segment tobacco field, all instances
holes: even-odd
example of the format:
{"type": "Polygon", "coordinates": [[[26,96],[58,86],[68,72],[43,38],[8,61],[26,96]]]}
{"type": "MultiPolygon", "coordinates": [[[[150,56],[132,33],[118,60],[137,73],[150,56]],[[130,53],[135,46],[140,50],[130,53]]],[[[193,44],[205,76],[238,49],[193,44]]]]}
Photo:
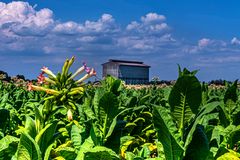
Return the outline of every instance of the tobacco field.
{"type": "Polygon", "coordinates": [[[122,81],[109,76],[96,85],[82,83],[86,80],[97,73],[85,64],[74,73],[69,72],[70,67],[74,61],[74,57],[65,61],[61,72],[55,74],[45,66],[38,78],[38,82],[32,82],[25,86],[17,86],[13,83],[6,83],[0,82],[0,160],[124,160],[216,160],[240,160],[240,107],[238,81],[227,83],[224,88],[215,89],[197,80],[197,72],[179,68],[179,74],[176,83],[172,86],[161,88],[155,86],[139,89],[127,89],[122,81]],[[79,78],[80,74],[84,75],[79,78]]]}

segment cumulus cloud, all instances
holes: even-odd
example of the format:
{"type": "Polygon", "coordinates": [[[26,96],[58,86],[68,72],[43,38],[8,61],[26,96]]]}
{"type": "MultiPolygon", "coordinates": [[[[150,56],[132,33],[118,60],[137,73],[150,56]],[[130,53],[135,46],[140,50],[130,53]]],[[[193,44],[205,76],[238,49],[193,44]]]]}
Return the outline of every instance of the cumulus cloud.
{"type": "Polygon", "coordinates": [[[84,24],[79,24],[75,22],[71,21],[63,23],[57,24],[53,30],[55,32],[61,34],[88,34],[107,33],[113,33],[118,31],[119,29],[115,22],[114,18],[109,14],[103,14],[99,20],[95,21],[86,20],[84,24]]]}
{"type": "Polygon", "coordinates": [[[166,17],[163,15],[159,15],[155,13],[149,13],[145,16],[142,16],[141,19],[141,21],[148,24],[149,23],[158,23],[166,20],[166,17]]]}
{"type": "Polygon", "coordinates": [[[116,26],[114,18],[113,19],[112,15],[108,14],[103,14],[99,20],[95,22],[96,21],[91,21],[87,20],[84,25],[85,29],[85,31],[89,33],[90,32],[105,32],[105,33],[109,32],[109,33],[118,31],[118,27],[116,26]]]}
{"type": "Polygon", "coordinates": [[[141,20],[139,21],[133,21],[129,23],[126,27],[125,35],[119,38],[117,41],[118,46],[123,47],[127,49],[127,51],[137,51],[139,54],[139,51],[146,54],[146,53],[150,53],[155,52],[162,50],[165,45],[165,47],[171,45],[173,46],[171,47],[175,47],[176,43],[176,41],[172,36],[171,31],[170,33],[170,28],[166,22],[166,18],[164,15],[160,15],[156,13],[149,13],[139,19],[141,20]]]}
{"type": "Polygon", "coordinates": [[[199,53],[204,52],[206,53],[220,51],[226,51],[230,49],[231,49],[227,43],[228,42],[226,42],[222,40],[218,40],[206,38],[201,38],[203,39],[198,40],[197,45],[189,45],[183,48],[183,51],[189,53],[199,53]]]}
{"type": "Polygon", "coordinates": [[[72,35],[73,34],[77,34],[83,31],[85,29],[83,29],[84,27],[80,25],[75,22],[71,21],[67,22],[58,24],[54,27],[53,31],[60,34],[65,34],[69,35],[68,34],[72,35]]]}
{"type": "Polygon", "coordinates": [[[169,57],[181,57],[189,53],[202,53],[230,51],[233,52],[239,51],[240,40],[235,37],[229,42],[207,38],[203,38],[199,40],[194,44],[189,44],[176,39],[172,35],[172,31],[167,22],[167,18],[163,15],[155,13],[148,13],[137,20],[130,22],[125,26],[120,26],[112,15],[104,13],[98,19],[92,20],[86,20],[85,22],[81,23],[74,21],[67,21],[63,22],[54,18],[54,14],[53,11],[47,8],[38,9],[27,2],[18,1],[18,2],[4,3],[0,1],[0,51],[36,51],[48,54],[64,54],[75,52],[82,52],[94,55],[104,55],[104,56],[117,53],[128,55],[149,54],[165,54],[169,57]]]}
{"type": "Polygon", "coordinates": [[[54,21],[53,18],[53,12],[50,10],[45,8],[38,11],[37,11],[31,6],[26,2],[22,2],[18,1],[20,2],[12,2],[7,4],[0,2],[0,24],[1,30],[4,30],[9,32],[5,34],[9,36],[10,36],[12,31],[13,32],[17,35],[24,36],[41,36],[45,35],[50,31],[53,26],[54,21]]]}
{"type": "Polygon", "coordinates": [[[130,32],[136,32],[144,34],[158,34],[163,33],[169,29],[169,27],[165,21],[166,19],[164,15],[159,15],[155,13],[149,13],[144,16],[141,17],[141,21],[140,22],[134,21],[127,25],[126,30],[128,30],[130,32]]]}
{"type": "Polygon", "coordinates": [[[96,20],[86,20],[85,22],[81,23],[74,21],[69,21],[63,22],[53,18],[53,11],[47,8],[40,9],[38,10],[27,2],[18,1],[18,2],[4,3],[0,1],[0,41],[3,42],[1,50],[39,50],[47,54],[58,52],[58,53],[78,51],[94,52],[102,50],[102,54],[106,54],[106,52],[113,52],[113,49],[128,55],[128,52],[135,53],[139,53],[140,50],[143,53],[155,52],[164,46],[177,44],[175,40],[170,32],[170,28],[166,22],[166,16],[155,13],[149,13],[144,16],[140,17],[139,21],[132,21],[125,27],[120,27],[115,20],[112,15],[104,13],[96,20]]]}
{"type": "Polygon", "coordinates": [[[26,49],[41,50],[46,53],[53,53],[59,50],[56,48],[62,48],[61,51],[66,51],[72,48],[72,50],[80,47],[83,43],[98,42],[103,41],[108,42],[112,41],[111,35],[118,32],[119,28],[111,14],[103,14],[98,20],[94,21],[86,20],[85,23],[81,24],[73,21],[63,22],[53,19],[53,12],[49,9],[45,8],[38,10],[27,2],[17,1],[19,2],[4,3],[0,1],[0,37],[2,44],[0,44],[2,51],[11,50],[17,50],[21,51],[26,49]],[[110,36],[106,36],[107,33],[110,36]]]}

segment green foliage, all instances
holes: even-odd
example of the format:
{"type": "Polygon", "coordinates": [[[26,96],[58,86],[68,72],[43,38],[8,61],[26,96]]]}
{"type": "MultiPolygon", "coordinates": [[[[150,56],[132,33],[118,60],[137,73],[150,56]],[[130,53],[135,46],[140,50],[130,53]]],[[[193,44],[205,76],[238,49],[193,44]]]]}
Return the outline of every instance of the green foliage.
{"type": "Polygon", "coordinates": [[[229,152],[228,152],[224,154],[218,158],[216,159],[219,160],[239,160],[240,158],[240,154],[236,152],[232,151],[231,151],[229,152]]]}
{"type": "Polygon", "coordinates": [[[162,144],[164,149],[164,153],[167,160],[188,159],[196,159],[203,160],[207,158],[209,153],[209,144],[207,136],[204,131],[203,126],[197,124],[201,121],[202,116],[208,113],[203,108],[202,115],[199,108],[202,101],[202,92],[201,85],[197,78],[195,77],[196,71],[191,72],[186,69],[185,68],[182,72],[179,66],[179,76],[176,83],[173,87],[169,96],[170,111],[162,106],[155,106],[153,113],[154,113],[153,122],[155,127],[158,132],[158,139],[162,144]],[[198,143],[199,140],[202,143],[198,143]]]}
{"type": "Polygon", "coordinates": [[[153,119],[154,125],[156,129],[158,132],[158,138],[159,140],[162,144],[164,149],[164,153],[166,158],[166,160],[177,160],[181,158],[183,154],[184,150],[179,139],[180,139],[180,135],[177,133],[177,129],[167,109],[163,107],[159,106],[155,106],[154,108],[153,115],[153,119]]]}
{"type": "Polygon", "coordinates": [[[42,159],[41,154],[41,152],[39,147],[32,137],[26,132],[23,132],[21,135],[19,145],[18,143],[18,148],[16,154],[16,159],[21,160],[40,160],[42,159]]]}
{"type": "Polygon", "coordinates": [[[181,72],[179,78],[178,78],[176,83],[173,87],[171,92],[169,96],[169,103],[171,108],[171,112],[173,116],[173,117],[176,121],[182,138],[183,138],[184,134],[185,127],[189,122],[193,114],[197,114],[198,112],[199,107],[201,103],[202,94],[201,91],[201,85],[197,78],[192,73],[185,69],[184,68],[183,72],[179,71],[181,72]]]}
{"type": "Polygon", "coordinates": [[[97,146],[92,149],[90,150],[92,151],[85,152],[84,159],[85,160],[94,160],[92,159],[99,160],[103,160],[101,159],[108,160],[119,160],[119,158],[117,154],[113,151],[112,150],[102,146],[97,146]]]}
{"type": "Polygon", "coordinates": [[[8,135],[6,136],[0,140],[0,160],[10,159],[15,153],[16,151],[19,140],[18,138],[11,136],[8,135]]]}
{"type": "Polygon", "coordinates": [[[49,84],[44,84],[40,86],[35,86],[37,91],[31,92],[22,87],[18,87],[12,83],[4,84],[0,81],[0,160],[10,159],[14,160],[25,159],[49,160],[53,159],[64,160],[120,159],[125,160],[186,160],[239,159],[240,133],[240,113],[237,81],[227,84],[225,88],[215,89],[210,87],[206,84],[201,85],[196,76],[197,71],[189,71],[185,67],[182,71],[179,66],[179,76],[175,85],[159,89],[156,85],[138,89],[126,88],[122,81],[110,76],[103,80],[100,85],[83,85],[82,79],[76,81],[72,79],[83,71],[84,67],[73,74],[68,71],[74,59],[66,61],[62,68],[62,72],[55,75],[45,68],[49,84]]]}

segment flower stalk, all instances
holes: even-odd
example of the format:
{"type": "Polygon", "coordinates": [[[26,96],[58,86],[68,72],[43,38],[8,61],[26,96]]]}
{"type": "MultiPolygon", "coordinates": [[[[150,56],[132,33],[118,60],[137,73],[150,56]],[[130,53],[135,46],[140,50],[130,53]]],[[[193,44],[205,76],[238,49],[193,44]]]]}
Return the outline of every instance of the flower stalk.
{"type": "Polygon", "coordinates": [[[86,74],[84,75],[86,76],[84,76],[80,79],[77,81],[75,82],[77,83],[81,83],[87,79],[93,76],[96,76],[96,71],[92,68],[90,72],[86,74]]]}
{"type": "Polygon", "coordinates": [[[81,83],[85,80],[91,77],[96,75],[96,71],[92,68],[87,67],[86,63],[82,63],[84,65],[77,69],[75,73],[73,74],[69,73],[69,69],[73,63],[75,59],[74,55],[71,59],[65,61],[63,66],[62,67],[62,72],[56,75],[50,70],[46,67],[44,67],[40,70],[42,71],[38,77],[38,86],[31,83],[28,84],[28,90],[43,91],[51,95],[49,95],[43,99],[46,100],[51,100],[51,102],[57,105],[61,105],[65,106],[68,110],[67,113],[67,117],[69,121],[73,120],[73,115],[72,115],[76,109],[76,102],[79,98],[79,96],[74,96],[77,95],[82,95],[84,91],[84,89],[81,83]],[[84,72],[84,70],[87,74],[85,75],[77,81],[74,80],[75,77],[84,72]],[[47,74],[47,77],[44,76],[44,74],[47,74]],[[41,86],[39,86],[43,84],[45,85],[41,86]]]}
{"type": "Polygon", "coordinates": [[[49,89],[44,87],[34,85],[30,83],[29,85],[28,83],[28,90],[32,91],[30,90],[40,91],[44,91],[48,94],[51,94],[56,95],[60,94],[60,92],[53,89],[49,89]]]}
{"type": "Polygon", "coordinates": [[[75,78],[76,76],[84,72],[85,68],[84,64],[83,66],[78,69],[70,78],[71,79],[75,78]]]}
{"type": "Polygon", "coordinates": [[[54,78],[56,78],[56,75],[50,70],[46,67],[44,67],[40,70],[42,71],[50,76],[54,78]]]}

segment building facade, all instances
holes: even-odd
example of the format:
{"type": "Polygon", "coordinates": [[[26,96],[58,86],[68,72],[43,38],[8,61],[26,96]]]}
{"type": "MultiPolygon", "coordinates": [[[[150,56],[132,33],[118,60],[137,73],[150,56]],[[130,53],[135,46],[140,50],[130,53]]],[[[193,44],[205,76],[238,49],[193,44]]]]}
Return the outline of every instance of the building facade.
{"type": "Polygon", "coordinates": [[[110,59],[109,62],[102,64],[103,68],[103,78],[107,76],[107,75],[111,75],[124,81],[125,81],[126,84],[145,84],[149,82],[149,70],[150,66],[147,65],[142,62],[137,61],[119,60],[110,59]]]}

